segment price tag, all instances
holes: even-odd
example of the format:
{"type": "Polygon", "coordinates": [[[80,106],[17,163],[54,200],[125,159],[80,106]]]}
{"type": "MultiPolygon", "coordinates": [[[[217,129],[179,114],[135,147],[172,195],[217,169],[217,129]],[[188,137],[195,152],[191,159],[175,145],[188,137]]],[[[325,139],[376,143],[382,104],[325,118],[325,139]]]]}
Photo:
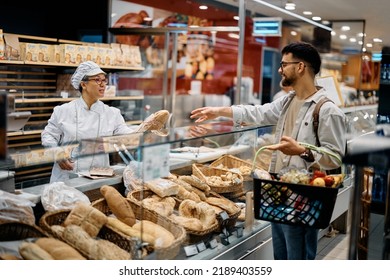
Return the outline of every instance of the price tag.
{"type": "Polygon", "coordinates": [[[217,247],[218,245],[218,243],[216,239],[215,238],[211,240],[210,239],[209,246],[212,250],[213,249],[217,247]]]}
{"type": "Polygon", "coordinates": [[[143,170],[144,177],[144,181],[147,181],[167,176],[169,175],[169,156],[170,144],[165,144],[163,145],[154,146],[148,147],[144,147],[143,152],[142,166],[143,170]]]}
{"type": "Polygon", "coordinates": [[[228,219],[229,217],[229,216],[226,211],[224,211],[219,214],[221,218],[223,221],[228,219]]]}
{"type": "Polygon", "coordinates": [[[207,249],[206,248],[206,247],[204,242],[201,242],[196,245],[196,246],[199,252],[201,252],[207,249]]]}
{"type": "Polygon", "coordinates": [[[187,257],[192,256],[198,254],[198,251],[197,246],[193,245],[189,245],[191,246],[185,246],[184,249],[187,257]]]}
{"type": "Polygon", "coordinates": [[[237,237],[239,238],[243,236],[243,227],[237,227],[236,230],[237,237]]]}

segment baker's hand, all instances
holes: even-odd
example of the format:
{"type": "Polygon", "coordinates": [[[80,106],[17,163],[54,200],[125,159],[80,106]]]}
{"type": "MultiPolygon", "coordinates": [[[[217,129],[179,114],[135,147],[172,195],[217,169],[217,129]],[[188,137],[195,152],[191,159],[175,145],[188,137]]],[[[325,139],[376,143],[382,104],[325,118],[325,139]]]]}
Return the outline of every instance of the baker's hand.
{"type": "Polygon", "coordinates": [[[287,155],[298,155],[302,154],[305,150],[305,148],[299,144],[296,140],[290,137],[286,136],[282,136],[282,137],[279,143],[273,145],[267,146],[267,149],[272,150],[278,150],[287,155]]]}
{"type": "Polygon", "coordinates": [[[190,117],[192,119],[196,119],[195,122],[197,123],[202,122],[207,120],[211,120],[216,118],[219,117],[219,107],[202,107],[192,111],[190,117]]]}
{"type": "Polygon", "coordinates": [[[61,160],[57,162],[60,167],[62,170],[66,170],[70,171],[73,170],[74,166],[74,163],[68,159],[63,159],[65,160],[61,160]]]}

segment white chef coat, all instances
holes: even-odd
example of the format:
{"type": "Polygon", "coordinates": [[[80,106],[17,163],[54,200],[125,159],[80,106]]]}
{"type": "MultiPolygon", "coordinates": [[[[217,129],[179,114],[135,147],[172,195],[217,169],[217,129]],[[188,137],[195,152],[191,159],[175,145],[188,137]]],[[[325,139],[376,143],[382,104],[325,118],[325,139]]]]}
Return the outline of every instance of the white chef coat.
{"type": "MultiPolygon", "coordinates": [[[[109,106],[100,101],[95,102],[89,109],[82,97],[78,99],[55,107],[47,125],[41,135],[42,146],[54,147],[72,143],[77,143],[83,139],[95,139],[99,137],[117,135],[134,132],[134,130],[127,126],[118,108],[109,106]]],[[[93,145],[91,156],[83,156],[76,159],[72,173],[87,171],[93,166],[100,167],[109,167],[109,158],[101,146],[93,145]]],[[[66,182],[69,178],[69,171],[61,169],[56,162],[53,166],[50,182],[66,182]]],[[[79,153],[76,147],[74,153],[79,153]]]]}

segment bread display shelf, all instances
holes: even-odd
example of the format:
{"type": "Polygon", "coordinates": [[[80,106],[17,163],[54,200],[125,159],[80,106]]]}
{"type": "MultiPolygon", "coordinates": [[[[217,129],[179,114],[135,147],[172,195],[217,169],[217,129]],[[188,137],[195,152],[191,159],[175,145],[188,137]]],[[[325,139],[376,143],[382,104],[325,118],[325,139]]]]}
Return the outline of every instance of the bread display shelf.
{"type": "Polygon", "coordinates": [[[237,154],[248,150],[250,147],[246,145],[235,145],[233,146],[216,148],[212,151],[208,152],[201,153],[203,152],[196,152],[196,150],[187,152],[182,152],[178,153],[176,152],[172,152],[168,155],[172,158],[190,160],[197,163],[203,163],[207,162],[212,161],[224,155],[225,154],[237,154]]]}

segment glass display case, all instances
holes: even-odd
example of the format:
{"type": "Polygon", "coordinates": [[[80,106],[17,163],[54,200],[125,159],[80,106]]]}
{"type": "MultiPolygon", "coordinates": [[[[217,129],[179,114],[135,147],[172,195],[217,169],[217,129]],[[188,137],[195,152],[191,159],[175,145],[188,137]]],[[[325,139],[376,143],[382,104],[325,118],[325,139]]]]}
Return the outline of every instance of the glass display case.
{"type": "MultiPolygon", "coordinates": [[[[99,153],[109,154],[111,158],[119,157],[120,161],[110,167],[113,171],[113,175],[93,176],[87,172],[75,174],[63,184],[85,193],[91,202],[89,206],[99,210],[107,217],[118,216],[102,190],[103,185],[113,187],[112,192],[119,193],[126,202],[137,222],[145,220],[153,223],[154,232],[169,232],[168,245],[158,245],[159,237],[147,238],[146,230],[150,225],[143,224],[140,238],[130,237],[123,233],[124,228],[129,229],[129,225],[114,226],[106,224],[101,228],[98,237],[109,240],[132,254],[132,258],[153,259],[272,259],[272,252],[270,227],[268,222],[253,219],[253,209],[245,210],[248,205],[252,205],[252,184],[249,173],[245,175],[232,166],[237,162],[248,172],[256,168],[267,168],[270,160],[270,152],[260,153],[255,160],[256,151],[263,146],[273,143],[273,127],[260,127],[254,126],[236,127],[230,120],[176,128],[168,128],[163,131],[139,133],[85,140],[54,148],[37,148],[29,151],[9,154],[7,164],[2,161],[1,170],[7,172],[20,165],[28,168],[37,164],[48,163],[71,157],[76,161],[88,156],[94,156],[99,153]],[[211,187],[200,186],[195,190],[198,181],[190,181],[200,177],[218,177],[221,182],[211,187]],[[199,228],[186,227],[186,221],[178,217],[186,211],[194,215],[186,218],[198,219],[199,228]],[[169,209],[158,201],[154,201],[152,207],[145,202],[156,197],[152,194],[159,194],[159,198],[170,197],[171,205],[169,209]],[[213,220],[207,222],[207,211],[216,213],[213,220]],[[187,196],[193,198],[196,202],[188,203],[187,196]],[[205,205],[207,200],[213,201],[214,205],[209,202],[205,205]],[[183,206],[184,200],[189,205],[183,206]],[[230,209],[225,206],[230,205],[230,209]]],[[[64,239],[52,230],[54,225],[59,226],[71,215],[71,210],[49,211],[43,206],[43,196],[53,184],[44,184],[14,191],[20,198],[27,199],[35,203],[34,210],[37,224],[49,234],[64,239]]]]}
{"type": "MultiPolygon", "coordinates": [[[[124,237],[114,229],[102,229],[102,237],[116,242],[127,250],[132,252],[133,258],[172,259],[272,259],[271,231],[269,222],[254,219],[252,195],[253,185],[250,174],[237,176],[239,166],[246,167],[246,171],[258,168],[267,170],[272,152],[266,150],[257,154],[261,147],[274,143],[273,126],[236,126],[229,119],[216,122],[165,129],[158,131],[88,139],[54,148],[46,148],[42,147],[16,153],[10,151],[5,160],[1,161],[1,171],[5,176],[0,185],[0,190],[12,192],[35,203],[34,211],[37,223],[50,232],[50,227],[65,219],[69,213],[62,213],[63,217],[52,217],[41,203],[43,193],[50,184],[36,184],[31,187],[15,190],[12,171],[16,168],[30,168],[36,165],[51,164],[59,159],[72,157],[76,161],[82,158],[99,154],[108,154],[112,163],[110,167],[112,174],[95,175],[88,171],[73,173],[66,185],[84,193],[89,199],[92,206],[111,217],[113,213],[101,191],[102,186],[112,186],[130,205],[137,221],[146,219],[159,224],[173,233],[175,242],[166,250],[154,250],[135,238],[124,237]],[[186,196],[193,197],[193,193],[197,194],[198,202],[207,201],[208,196],[215,200],[221,199],[226,205],[233,201],[235,209],[230,212],[223,210],[216,216],[216,222],[207,228],[189,229],[177,224],[185,221],[173,221],[173,215],[181,212],[180,206],[186,196]],[[223,178],[235,175],[237,183],[220,181],[219,186],[226,185],[226,189],[222,189],[217,186],[208,190],[200,186],[195,190],[196,182],[190,180],[194,175],[198,178],[216,177],[223,178]],[[152,188],[161,197],[174,196],[170,210],[163,206],[150,210],[145,202],[153,198],[152,188]],[[187,187],[186,192],[180,188],[182,193],[178,196],[180,190],[170,187],[170,182],[175,182],[187,187]]],[[[351,169],[345,168],[347,179],[338,193],[331,221],[332,225],[342,233],[347,231],[352,189],[353,173],[351,169]]],[[[350,133],[354,139],[369,132],[371,117],[366,116],[375,115],[376,108],[365,107],[346,111],[350,126],[350,133]]],[[[322,229],[320,239],[328,229],[322,229]]]]}

